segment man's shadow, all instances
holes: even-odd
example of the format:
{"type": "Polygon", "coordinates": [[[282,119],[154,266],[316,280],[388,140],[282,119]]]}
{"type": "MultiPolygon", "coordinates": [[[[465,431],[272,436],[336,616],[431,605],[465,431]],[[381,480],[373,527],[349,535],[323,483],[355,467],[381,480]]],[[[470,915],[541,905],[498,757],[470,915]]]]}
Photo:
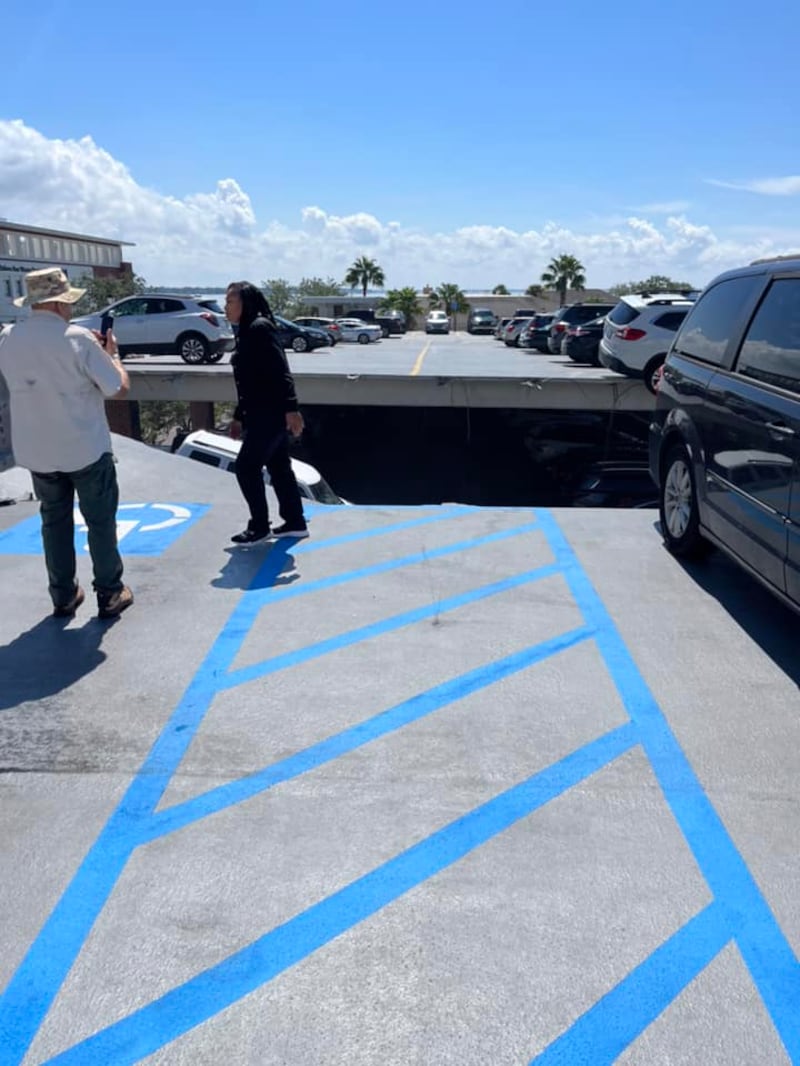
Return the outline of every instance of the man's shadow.
{"type": "Polygon", "coordinates": [[[237,588],[245,590],[264,589],[289,585],[300,578],[300,574],[295,568],[295,559],[289,549],[296,541],[284,540],[276,542],[266,542],[248,547],[237,547],[225,548],[229,558],[221,569],[219,576],[211,580],[211,585],[218,588],[237,588]]]}
{"type": "Polygon", "coordinates": [[[65,628],[69,620],[59,620],[47,617],[6,645],[0,646],[0,711],[13,708],[24,702],[39,700],[63,691],[91,672],[105,660],[106,654],[99,648],[108,626],[93,619],[80,628],[65,628]]]}

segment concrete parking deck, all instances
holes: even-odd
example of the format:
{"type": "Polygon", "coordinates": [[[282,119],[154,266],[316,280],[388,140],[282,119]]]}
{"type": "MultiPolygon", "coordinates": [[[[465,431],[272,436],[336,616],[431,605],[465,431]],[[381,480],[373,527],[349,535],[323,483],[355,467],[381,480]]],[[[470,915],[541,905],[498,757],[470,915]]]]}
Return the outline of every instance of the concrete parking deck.
{"type": "Polygon", "coordinates": [[[689,570],[662,550],[652,511],[512,510],[461,507],[314,509],[311,540],[233,549],[227,538],[242,525],[243,509],[231,476],[120,439],[121,541],[137,603],[115,624],[98,622],[88,601],[69,624],[50,619],[33,502],[0,509],[0,930],[0,1063],[317,1064],[698,1064],[800,1064],[800,831],[797,620],[718,555],[689,570]]]}

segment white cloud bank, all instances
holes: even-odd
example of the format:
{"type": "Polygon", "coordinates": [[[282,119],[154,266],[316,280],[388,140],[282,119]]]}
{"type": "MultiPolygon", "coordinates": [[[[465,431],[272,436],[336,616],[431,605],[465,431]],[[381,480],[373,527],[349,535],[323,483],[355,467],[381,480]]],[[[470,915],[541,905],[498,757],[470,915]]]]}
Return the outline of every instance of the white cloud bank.
{"type": "Polygon", "coordinates": [[[660,273],[702,285],[720,270],[763,256],[793,251],[793,247],[764,232],[726,238],[676,212],[656,223],[637,214],[603,232],[585,232],[552,222],[523,233],[499,226],[473,225],[446,232],[426,232],[362,213],[339,217],[315,205],[304,208],[296,226],[256,219],[249,197],[233,177],[219,180],[212,192],[198,192],[179,199],[139,185],[126,166],[86,137],[76,140],[49,139],[20,121],[0,121],[0,214],[13,221],[125,239],[136,243],[130,251],[135,270],[154,284],[221,285],[234,278],[264,279],[281,276],[293,281],[312,275],[342,277],[352,259],[363,252],[380,261],[390,287],[454,281],[465,288],[489,288],[500,282],[518,288],[537,280],[550,257],[567,251],[585,263],[589,285],[600,286],[660,273]]]}

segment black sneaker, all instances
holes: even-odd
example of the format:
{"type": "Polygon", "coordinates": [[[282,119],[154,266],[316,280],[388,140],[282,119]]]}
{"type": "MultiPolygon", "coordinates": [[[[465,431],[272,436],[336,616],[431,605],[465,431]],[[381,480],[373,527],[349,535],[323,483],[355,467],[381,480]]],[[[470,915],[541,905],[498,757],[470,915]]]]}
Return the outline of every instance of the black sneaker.
{"type": "Polygon", "coordinates": [[[80,605],[84,602],[85,596],[83,591],[80,586],[76,585],[72,598],[67,603],[55,606],[52,613],[55,618],[68,618],[73,616],[80,605]]]}
{"type": "Polygon", "coordinates": [[[300,524],[292,525],[285,523],[272,530],[275,538],[285,538],[304,539],[309,537],[309,530],[305,524],[300,524]]]}
{"type": "Polygon", "coordinates": [[[248,526],[245,530],[232,536],[231,541],[237,544],[251,544],[265,539],[271,536],[271,531],[269,527],[264,531],[259,531],[248,526]]]}

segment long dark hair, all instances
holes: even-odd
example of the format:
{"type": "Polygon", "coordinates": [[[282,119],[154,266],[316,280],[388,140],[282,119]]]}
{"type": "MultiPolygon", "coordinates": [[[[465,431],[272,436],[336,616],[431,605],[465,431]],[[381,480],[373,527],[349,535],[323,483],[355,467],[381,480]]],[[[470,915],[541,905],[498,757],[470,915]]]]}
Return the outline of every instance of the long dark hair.
{"type": "Polygon", "coordinates": [[[242,313],[239,325],[240,330],[247,329],[257,317],[264,317],[274,330],[278,328],[274,315],[264,294],[258,287],[247,281],[229,283],[227,289],[235,291],[239,296],[242,302],[242,313]]]}

